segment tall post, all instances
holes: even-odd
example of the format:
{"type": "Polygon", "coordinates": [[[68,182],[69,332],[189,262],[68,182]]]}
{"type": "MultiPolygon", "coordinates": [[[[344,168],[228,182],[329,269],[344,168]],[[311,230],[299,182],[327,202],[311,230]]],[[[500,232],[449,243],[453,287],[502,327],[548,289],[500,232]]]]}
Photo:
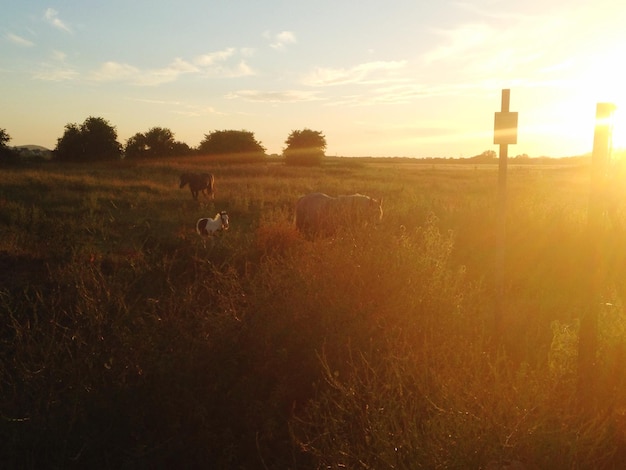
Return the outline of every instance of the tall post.
{"type": "Polygon", "coordinates": [[[611,103],[598,103],[596,107],[596,123],[594,133],[588,211],[586,250],[584,264],[587,288],[585,303],[580,321],[578,359],[578,386],[579,400],[582,407],[586,409],[591,409],[594,402],[595,389],[597,382],[596,357],[597,353],[598,315],[601,298],[601,290],[604,284],[605,265],[603,259],[601,242],[602,238],[606,205],[605,199],[607,166],[610,157],[612,133],[612,117],[616,107],[611,103]]]}
{"type": "Polygon", "coordinates": [[[517,135],[518,113],[509,111],[510,103],[510,89],[502,89],[501,111],[495,113],[494,124],[494,143],[499,145],[498,197],[496,221],[495,285],[496,289],[496,302],[494,316],[495,336],[500,339],[503,327],[502,322],[504,312],[504,291],[506,271],[506,226],[507,204],[507,179],[508,145],[517,143],[517,135]]]}

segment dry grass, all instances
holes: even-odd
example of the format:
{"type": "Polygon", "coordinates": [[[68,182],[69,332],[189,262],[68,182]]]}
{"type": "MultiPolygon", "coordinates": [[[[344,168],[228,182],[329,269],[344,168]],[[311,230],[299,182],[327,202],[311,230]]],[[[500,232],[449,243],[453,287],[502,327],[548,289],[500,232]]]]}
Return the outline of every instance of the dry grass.
{"type": "Polygon", "coordinates": [[[273,164],[235,164],[191,158],[111,165],[55,165],[2,169],[0,200],[0,408],[0,466],[7,468],[73,467],[130,468],[205,467],[208,461],[216,468],[486,468],[509,459],[531,468],[617,468],[626,456],[625,288],[624,199],[617,183],[602,245],[606,270],[601,301],[597,396],[592,414],[580,412],[576,395],[578,320],[583,310],[586,275],[580,260],[584,253],[588,179],[584,167],[514,169],[510,172],[505,316],[499,336],[494,333],[493,258],[497,175],[492,169],[335,162],[320,168],[299,168],[273,164]],[[339,237],[306,241],[292,228],[293,206],[299,195],[319,190],[334,195],[358,192],[384,199],[385,226],[368,232],[342,232],[339,237]],[[195,201],[176,185],[180,171],[209,170],[217,176],[217,199],[195,201]],[[193,232],[196,219],[227,209],[231,218],[231,231],[206,241],[193,232]]]}

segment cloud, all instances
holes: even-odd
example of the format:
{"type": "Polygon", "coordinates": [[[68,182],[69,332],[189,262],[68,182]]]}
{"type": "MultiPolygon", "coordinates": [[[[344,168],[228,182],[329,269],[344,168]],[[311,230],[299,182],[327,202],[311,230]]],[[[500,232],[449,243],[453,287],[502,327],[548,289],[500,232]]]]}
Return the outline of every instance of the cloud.
{"type": "Polygon", "coordinates": [[[247,76],[251,76],[257,74],[246,62],[242,60],[233,68],[228,71],[230,78],[247,76]]]}
{"type": "Polygon", "coordinates": [[[224,63],[236,55],[236,49],[228,49],[198,56],[191,62],[181,58],[176,58],[167,66],[160,68],[143,70],[131,65],[110,61],[103,64],[89,76],[94,81],[125,81],[140,86],[155,86],[176,81],[185,74],[194,74],[222,78],[230,78],[254,75],[254,71],[244,60],[234,63],[224,63]]]}
{"type": "Polygon", "coordinates": [[[231,78],[255,75],[256,72],[242,59],[235,63],[239,56],[244,57],[249,57],[253,55],[254,51],[248,48],[238,50],[234,48],[229,48],[198,56],[193,60],[193,64],[198,67],[198,72],[206,76],[227,78],[231,78]]]}
{"type": "Polygon", "coordinates": [[[12,33],[5,33],[5,38],[11,42],[17,45],[25,47],[30,47],[34,46],[34,43],[22,37],[12,33]]]}
{"type": "Polygon", "coordinates": [[[326,106],[333,107],[360,107],[376,105],[393,105],[414,103],[419,100],[434,97],[444,96],[448,97],[475,96],[487,90],[493,89],[493,87],[486,87],[484,83],[446,83],[434,84],[401,82],[381,84],[381,86],[371,87],[364,93],[339,96],[326,100],[326,106]]]}
{"type": "Polygon", "coordinates": [[[297,41],[296,37],[294,33],[290,31],[283,31],[277,34],[273,34],[268,31],[263,34],[265,38],[270,39],[270,47],[276,50],[283,50],[290,44],[295,44],[297,41]]]}
{"type": "Polygon", "coordinates": [[[226,115],[226,113],[219,111],[215,108],[211,106],[200,106],[187,104],[178,109],[170,111],[175,114],[187,117],[197,117],[213,115],[226,115]]]}
{"type": "Polygon", "coordinates": [[[235,48],[228,48],[223,50],[205,54],[199,56],[194,59],[194,63],[199,66],[204,67],[209,67],[225,61],[234,55],[236,51],[235,48]]]}
{"type": "Polygon", "coordinates": [[[102,64],[99,69],[98,69],[91,74],[91,79],[98,81],[122,81],[126,80],[133,81],[137,80],[141,74],[139,69],[130,65],[109,61],[102,64]]]}
{"type": "Polygon", "coordinates": [[[196,103],[191,104],[175,100],[146,99],[142,98],[128,98],[130,101],[169,108],[169,112],[178,115],[189,117],[195,117],[211,115],[222,115],[226,114],[217,110],[211,106],[203,106],[195,104],[196,103]]]}
{"type": "Polygon", "coordinates": [[[364,63],[347,69],[317,68],[303,79],[303,83],[310,86],[327,86],[340,85],[354,83],[367,83],[373,80],[371,77],[381,73],[386,74],[406,67],[408,61],[376,61],[372,62],[364,63]]]}
{"type": "MultiPolygon", "coordinates": [[[[540,70],[547,70],[555,63],[561,62],[564,57],[581,57],[588,46],[589,41],[581,40],[587,30],[594,30],[590,27],[580,28],[581,21],[575,8],[565,10],[557,10],[539,15],[524,14],[520,12],[494,9],[490,12],[477,12],[480,18],[475,21],[461,23],[447,29],[430,29],[438,43],[420,57],[424,70],[431,66],[434,72],[444,80],[452,81],[460,77],[474,81],[497,77],[501,80],[512,80],[536,76],[540,70]],[[565,42],[560,41],[564,37],[572,39],[565,42]],[[550,47],[556,43],[559,47],[550,47]]],[[[604,33],[593,37],[605,37],[604,33]]]]}
{"type": "Polygon", "coordinates": [[[251,90],[240,90],[227,94],[226,99],[243,99],[248,101],[276,103],[280,102],[285,103],[297,102],[316,101],[320,100],[317,93],[312,91],[292,90],[271,91],[251,90]]]}
{"type": "Polygon", "coordinates": [[[117,81],[126,81],[138,85],[152,86],[175,81],[183,74],[197,72],[198,70],[196,66],[177,57],[172,63],[163,68],[144,71],[132,65],[110,61],[104,63],[95,71],[90,76],[91,80],[108,82],[117,81]]]}
{"type": "Polygon", "coordinates": [[[198,72],[198,68],[192,64],[180,58],[176,58],[174,61],[165,67],[158,69],[148,70],[147,72],[138,74],[135,81],[138,85],[157,85],[176,81],[181,75],[185,74],[198,72]]]}
{"type": "Polygon", "coordinates": [[[79,72],[73,68],[68,66],[58,66],[47,64],[43,64],[41,70],[40,70],[34,74],[34,78],[45,81],[54,81],[58,82],[63,81],[70,81],[75,79],[79,76],[79,72]]]}
{"type": "Polygon", "coordinates": [[[424,55],[424,60],[428,63],[439,61],[461,56],[468,51],[478,49],[492,39],[495,33],[491,27],[485,24],[470,24],[461,25],[451,30],[435,30],[435,33],[444,38],[444,44],[438,46],[424,55]]]}
{"type": "Polygon", "coordinates": [[[70,33],[72,32],[70,28],[58,17],[58,12],[52,8],[48,8],[44,13],[44,17],[47,22],[56,28],[70,33]]]}
{"type": "Polygon", "coordinates": [[[73,67],[65,62],[66,55],[63,51],[53,50],[51,54],[52,63],[46,62],[42,63],[39,70],[34,74],[34,78],[37,79],[47,81],[69,81],[77,79],[81,74],[73,67]]]}
{"type": "Polygon", "coordinates": [[[52,58],[58,61],[63,61],[65,60],[67,56],[66,53],[65,53],[61,51],[56,50],[52,51],[52,58]]]}
{"type": "MultiPolygon", "coordinates": [[[[124,82],[139,86],[156,86],[177,81],[184,75],[195,75],[220,78],[233,78],[254,75],[256,71],[237,55],[246,56],[250,55],[251,51],[247,49],[238,51],[232,47],[224,50],[201,55],[191,61],[178,57],[164,67],[149,69],[142,69],[127,63],[122,63],[114,61],[107,61],[101,64],[97,69],[93,70],[85,75],[86,79],[98,82],[124,82]]],[[[68,71],[72,69],[72,73],[58,73],[52,74],[41,72],[37,74],[36,78],[49,80],[51,75],[55,80],[74,79],[79,75],[74,69],[64,68],[68,71]]],[[[63,62],[66,54],[54,50],[53,57],[56,61],[63,62]]],[[[52,67],[44,67],[45,70],[52,70],[52,67]]]]}

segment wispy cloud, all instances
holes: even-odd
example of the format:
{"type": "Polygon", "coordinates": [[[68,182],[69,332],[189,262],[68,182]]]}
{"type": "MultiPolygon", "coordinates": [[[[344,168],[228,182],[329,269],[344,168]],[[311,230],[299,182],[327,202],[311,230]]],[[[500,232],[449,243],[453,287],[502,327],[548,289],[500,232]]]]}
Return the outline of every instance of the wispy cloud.
{"type": "Polygon", "coordinates": [[[526,78],[535,80],[543,79],[541,71],[549,71],[554,64],[562,62],[563,57],[581,56],[574,43],[565,43],[558,48],[546,47],[551,44],[560,43],[561,37],[579,37],[584,28],[579,32],[575,30],[582,23],[572,11],[555,11],[538,16],[494,10],[494,12],[478,13],[480,18],[475,21],[460,23],[448,29],[432,29],[431,33],[439,39],[438,44],[421,56],[423,68],[436,67],[439,77],[444,76],[451,81],[456,77],[465,77],[475,81],[495,77],[501,80],[509,80],[526,78]]]}
{"type": "Polygon", "coordinates": [[[424,55],[424,60],[428,63],[444,60],[459,56],[468,51],[479,48],[489,41],[495,33],[493,29],[486,24],[463,24],[451,30],[435,30],[434,33],[444,38],[443,44],[438,46],[424,55]]]}
{"type": "Polygon", "coordinates": [[[55,50],[53,51],[52,52],[52,58],[57,61],[65,61],[67,54],[61,51],[55,50]]]}
{"type": "Polygon", "coordinates": [[[348,107],[360,107],[376,105],[389,105],[413,103],[421,99],[444,96],[448,97],[469,95],[474,96],[487,90],[494,89],[485,86],[483,83],[460,84],[456,83],[443,83],[434,85],[425,83],[404,83],[398,82],[376,87],[368,88],[366,93],[354,94],[339,96],[326,100],[326,105],[333,107],[339,106],[348,107]]]}
{"type": "Polygon", "coordinates": [[[206,76],[228,78],[250,76],[256,73],[251,66],[250,67],[244,58],[252,56],[254,53],[253,49],[243,48],[244,49],[228,48],[198,56],[193,60],[193,64],[198,67],[197,72],[206,76]]]}
{"type": "Polygon", "coordinates": [[[56,28],[66,32],[70,33],[72,32],[68,25],[58,17],[58,12],[52,8],[48,8],[44,14],[44,19],[50,24],[56,28]]]}
{"type": "Polygon", "coordinates": [[[188,117],[195,117],[211,115],[223,115],[226,113],[223,113],[211,106],[203,106],[195,104],[191,104],[179,101],[153,99],[133,98],[129,98],[130,101],[168,108],[170,113],[188,117]]]}
{"type": "Polygon", "coordinates": [[[269,91],[253,90],[240,90],[227,94],[226,99],[243,99],[248,101],[276,103],[280,102],[285,103],[297,102],[316,101],[320,100],[318,93],[310,91],[296,90],[269,91]]]}
{"type": "Polygon", "coordinates": [[[111,61],[109,61],[102,64],[97,70],[92,73],[90,78],[97,81],[122,81],[126,80],[135,81],[142,75],[139,69],[130,65],[111,61]]]}
{"type": "Polygon", "coordinates": [[[35,79],[46,81],[54,81],[58,82],[63,81],[69,81],[77,79],[80,75],[77,70],[69,66],[49,64],[42,64],[41,69],[34,74],[35,79]]]}
{"type": "Polygon", "coordinates": [[[364,63],[347,69],[317,68],[311,73],[303,79],[303,83],[309,86],[328,86],[369,82],[381,74],[388,76],[389,73],[406,67],[407,61],[377,61],[364,63]]]}
{"type": "Polygon", "coordinates": [[[42,62],[38,71],[34,75],[35,79],[47,81],[70,81],[78,79],[80,76],[80,72],[74,67],[66,63],[66,55],[63,51],[54,50],[51,54],[51,61],[42,62]]]}
{"type": "Polygon", "coordinates": [[[235,48],[228,48],[226,49],[205,54],[199,56],[194,59],[194,63],[199,66],[205,67],[209,67],[225,61],[230,58],[235,54],[236,50],[235,48]]]}
{"type": "Polygon", "coordinates": [[[238,58],[238,51],[232,47],[224,50],[201,55],[190,61],[180,58],[176,58],[167,66],[160,68],[143,70],[132,65],[113,61],[106,62],[90,74],[89,78],[96,81],[110,82],[114,81],[127,82],[140,86],[155,86],[176,81],[183,75],[192,74],[221,78],[232,78],[253,75],[254,71],[243,59],[238,58]]]}
{"type": "Polygon", "coordinates": [[[188,117],[198,117],[214,115],[218,115],[222,116],[228,114],[218,110],[212,106],[201,106],[189,104],[186,104],[177,109],[173,109],[171,112],[177,115],[188,117]]]}
{"type": "Polygon", "coordinates": [[[33,42],[13,33],[5,33],[5,38],[11,42],[17,45],[25,47],[30,47],[35,46],[33,42]]]}
{"type": "Polygon", "coordinates": [[[188,73],[197,72],[198,69],[193,65],[177,57],[171,64],[163,68],[144,71],[132,65],[110,61],[104,63],[96,70],[89,75],[92,80],[105,82],[122,81],[129,82],[136,85],[154,86],[175,81],[183,74],[188,73]]]}
{"type": "Polygon", "coordinates": [[[288,45],[297,43],[296,37],[294,33],[290,31],[283,31],[276,34],[267,31],[262,35],[270,41],[270,47],[277,50],[284,50],[288,45]]]}

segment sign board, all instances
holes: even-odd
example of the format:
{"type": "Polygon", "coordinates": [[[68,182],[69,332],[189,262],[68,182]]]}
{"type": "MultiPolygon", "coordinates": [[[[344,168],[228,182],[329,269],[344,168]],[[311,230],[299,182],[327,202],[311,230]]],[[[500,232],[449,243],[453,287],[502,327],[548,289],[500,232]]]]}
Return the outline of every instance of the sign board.
{"type": "Polygon", "coordinates": [[[517,143],[518,112],[503,111],[503,112],[495,112],[494,135],[494,144],[504,145],[517,143]]]}

